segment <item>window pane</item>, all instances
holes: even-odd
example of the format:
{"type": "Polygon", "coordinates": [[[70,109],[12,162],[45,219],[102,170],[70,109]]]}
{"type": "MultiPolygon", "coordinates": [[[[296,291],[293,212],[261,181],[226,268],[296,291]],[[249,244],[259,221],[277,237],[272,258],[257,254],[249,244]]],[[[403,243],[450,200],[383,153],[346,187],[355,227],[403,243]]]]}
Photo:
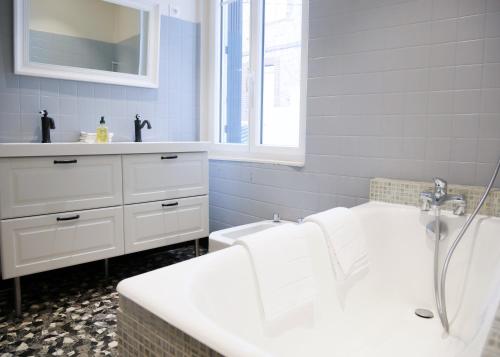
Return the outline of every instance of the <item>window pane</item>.
{"type": "Polygon", "coordinates": [[[291,146],[298,147],[299,141],[300,105],[301,65],[302,15],[302,0],[265,0],[264,17],[263,66],[261,133],[261,143],[265,145],[280,146],[291,146]]]}
{"type": "Polygon", "coordinates": [[[250,0],[230,0],[222,2],[221,8],[221,58],[220,129],[220,143],[248,143],[248,116],[249,104],[247,88],[247,77],[249,72],[250,54],[250,0]]]}

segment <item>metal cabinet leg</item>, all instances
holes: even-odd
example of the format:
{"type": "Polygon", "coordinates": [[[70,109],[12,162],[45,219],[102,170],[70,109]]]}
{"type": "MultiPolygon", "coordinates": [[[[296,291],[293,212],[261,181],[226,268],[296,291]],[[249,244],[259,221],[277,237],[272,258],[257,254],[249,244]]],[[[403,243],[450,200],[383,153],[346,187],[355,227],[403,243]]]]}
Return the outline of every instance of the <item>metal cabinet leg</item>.
{"type": "Polygon", "coordinates": [[[195,242],[195,255],[196,257],[200,256],[200,244],[199,239],[196,239],[195,242]]]}
{"type": "Polygon", "coordinates": [[[104,259],[104,270],[105,278],[108,279],[109,277],[109,259],[104,259]]]}
{"type": "Polygon", "coordinates": [[[21,284],[20,277],[15,277],[14,280],[15,300],[15,311],[17,316],[19,317],[22,315],[21,302],[21,284]]]}

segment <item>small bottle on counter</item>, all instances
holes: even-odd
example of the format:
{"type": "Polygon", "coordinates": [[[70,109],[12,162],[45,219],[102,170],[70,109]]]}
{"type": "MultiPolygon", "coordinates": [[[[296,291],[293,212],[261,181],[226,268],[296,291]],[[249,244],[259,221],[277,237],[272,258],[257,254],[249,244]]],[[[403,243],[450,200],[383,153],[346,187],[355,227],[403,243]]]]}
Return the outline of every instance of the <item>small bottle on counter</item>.
{"type": "Polygon", "coordinates": [[[96,130],[96,142],[99,143],[108,143],[109,141],[108,129],[105,122],[104,116],[102,116],[98,127],[96,130]]]}

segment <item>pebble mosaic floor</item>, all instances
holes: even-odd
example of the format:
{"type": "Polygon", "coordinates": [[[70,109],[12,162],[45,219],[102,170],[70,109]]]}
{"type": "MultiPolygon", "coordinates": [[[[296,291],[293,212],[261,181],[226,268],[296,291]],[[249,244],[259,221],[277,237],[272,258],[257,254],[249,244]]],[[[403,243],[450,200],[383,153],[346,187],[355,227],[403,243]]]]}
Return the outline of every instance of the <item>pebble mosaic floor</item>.
{"type": "Polygon", "coordinates": [[[118,306],[118,294],[115,289],[119,281],[129,277],[179,262],[194,257],[194,248],[192,242],[172,247],[114,258],[109,260],[109,278],[105,278],[103,261],[95,262],[33,275],[22,278],[23,316],[18,319],[13,311],[13,301],[12,280],[0,281],[0,357],[15,356],[117,356],[116,313],[118,306]]]}

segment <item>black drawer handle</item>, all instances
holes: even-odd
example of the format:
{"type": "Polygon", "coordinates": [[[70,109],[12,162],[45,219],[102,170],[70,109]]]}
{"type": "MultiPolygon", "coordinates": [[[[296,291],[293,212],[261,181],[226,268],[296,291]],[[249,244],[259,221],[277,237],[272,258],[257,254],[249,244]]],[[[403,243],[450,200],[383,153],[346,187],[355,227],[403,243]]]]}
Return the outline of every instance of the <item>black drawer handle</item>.
{"type": "Polygon", "coordinates": [[[57,217],[57,221],[67,221],[76,220],[80,218],[80,215],[74,215],[76,216],[64,217],[57,217]]]}
{"type": "Polygon", "coordinates": [[[172,207],[177,206],[180,204],[177,202],[173,203],[171,203],[165,204],[167,203],[162,204],[162,207],[172,207]]]}
{"type": "Polygon", "coordinates": [[[174,155],[170,156],[163,156],[162,155],[161,160],[168,160],[177,159],[178,157],[178,155],[174,155]]]}
{"type": "Polygon", "coordinates": [[[54,164],[76,164],[77,162],[77,160],[75,159],[71,160],[54,160],[54,164]]]}

